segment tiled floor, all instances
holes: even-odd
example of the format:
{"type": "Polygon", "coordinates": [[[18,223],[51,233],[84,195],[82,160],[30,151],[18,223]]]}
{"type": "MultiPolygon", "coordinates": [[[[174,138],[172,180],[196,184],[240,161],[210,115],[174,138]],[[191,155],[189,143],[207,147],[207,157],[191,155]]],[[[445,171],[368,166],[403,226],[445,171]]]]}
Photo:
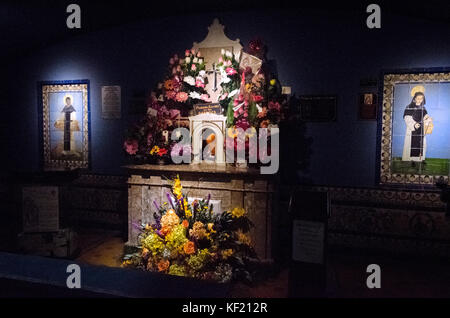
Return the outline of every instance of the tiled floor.
{"type": "MultiPolygon", "coordinates": [[[[399,256],[362,255],[356,253],[340,252],[334,252],[329,254],[327,270],[327,289],[326,293],[328,297],[360,297],[364,298],[379,297],[431,297],[435,298],[450,297],[450,261],[429,260],[414,258],[403,258],[399,256]],[[369,289],[366,285],[367,276],[366,269],[369,264],[378,264],[381,268],[381,289],[369,289]]],[[[85,245],[89,241],[90,247],[84,250],[77,260],[83,262],[95,265],[103,265],[116,267],[120,266],[124,243],[121,238],[110,233],[102,236],[100,240],[94,240],[95,234],[88,238],[84,238],[85,245]]],[[[288,284],[289,270],[285,268],[279,271],[277,275],[264,282],[252,287],[242,284],[236,284],[232,290],[232,296],[237,297],[256,297],[279,298],[288,297],[288,284]]],[[[83,240],[83,234],[79,238],[83,240]]]]}

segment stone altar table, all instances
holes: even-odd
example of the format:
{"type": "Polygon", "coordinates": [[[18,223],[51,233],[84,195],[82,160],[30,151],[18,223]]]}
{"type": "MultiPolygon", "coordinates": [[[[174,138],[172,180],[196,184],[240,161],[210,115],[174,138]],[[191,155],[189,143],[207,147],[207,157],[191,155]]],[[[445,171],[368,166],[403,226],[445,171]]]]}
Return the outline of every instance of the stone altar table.
{"type": "Polygon", "coordinates": [[[155,209],[153,203],[154,199],[159,204],[167,201],[166,192],[170,190],[172,178],[179,174],[184,191],[189,197],[204,198],[211,194],[211,199],[219,200],[223,211],[232,209],[236,207],[243,207],[247,212],[250,219],[255,225],[250,232],[253,247],[261,259],[271,259],[272,225],[272,215],[274,196],[274,175],[261,175],[259,169],[251,168],[239,168],[228,165],[221,165],[203,163],[194,165],[129,165],[124,167],[128,172],[128,245],[137,245],[137,238],[139,231],[132,223],[152,222],[155,209]]]}

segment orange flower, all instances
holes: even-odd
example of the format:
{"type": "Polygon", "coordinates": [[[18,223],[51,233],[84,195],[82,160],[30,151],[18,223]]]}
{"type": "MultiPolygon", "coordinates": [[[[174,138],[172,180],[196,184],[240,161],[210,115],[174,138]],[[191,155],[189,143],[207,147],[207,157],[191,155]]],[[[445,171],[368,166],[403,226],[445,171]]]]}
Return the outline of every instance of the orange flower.
{"type": "Polygon", "coordinates": [[[195,251],[195,247],[194,242],[190,241],[189,241],[184,244],[184,252],[188,255],[193,254],[195,251]]]}
{"type": "Polygon", "coordinates": [[[164,84],[166,90],[173,90],[174,87],[173,82],[172,80],[166,80],[164,84]]]}
{"type": "Polygon", "coordinates": [[[163,226],[161,229],[161,233],[165,236],[171,231],[171,227],[167,226],[163,226]]]}
{"type": "Polygon", "coordinates": [[[189,226],[189,222],[187,220],[183,220],[182,224],[184,228],[188,228],[189,226]]]}
{"type": "Polygon", "coordinates": [[[163,260],[159,261],[157,265],[158,267],[158,271],[162,272],[166,271],[169,267],[170,263],[168,260],[163,260]]]}

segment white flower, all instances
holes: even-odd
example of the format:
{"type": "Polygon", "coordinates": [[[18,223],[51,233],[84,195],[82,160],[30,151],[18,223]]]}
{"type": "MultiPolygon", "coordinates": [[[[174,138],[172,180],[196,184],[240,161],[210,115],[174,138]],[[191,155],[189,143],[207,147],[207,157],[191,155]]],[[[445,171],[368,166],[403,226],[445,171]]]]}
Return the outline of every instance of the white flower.
{"type": "Polygon", "coordinates": [[[183,81],[192,86],[196,85],[195,84],[195,79],[191,76],[188,76],[184,77],[183,81]]]}
{"type": "Polygon", "coordinates": [[[225,56],[226,54],[226,56],[231,58],[232,57],[232,53],[230,51],[226,51],[225,56]]]}
{"type": "Polygon", "coordinates": [[[190,57],[187,57],[186,56],[185,61],[187,64],[190,63],[191,60],[190,57]]]}
{"type": "Polygon", "coordinates": [[[230,93],[228,97],[232,97],[238,93],[239,91],[239,89],[236,89],[231,92],[230,93]]]}
{"type": "Polygon", "coordinates": [[[226,84],[230,82],[232,80],[227,76],[226,75],[221,77],[221,82],[226,84]]]}
{"type": "Polygon", "coordinates": [[[234,54],[236,62],[237,61],[239,61],[240,56],[241,52],[240,50],[239,52],[238,52],[234,54]]]}
{"type": "Polygon", "coordinates": [[[199,73],[199,76],[204,77],[205,77],[206,73],[205,70],[201,70],[199,73]]]}
{"type": "Polygon", "coordinates": [[[158,100],[159,101],[163,102],[164,100],[164,99],[163,95],[159,95],[158,100]]]}
{"type": "Polygon", "coordinates": [[[189,97],[193,99],[201,99],[201,95],[197,92],[193,91],[189,93],[189,97]]]}
{"type": "Polygon", "coordinates": [[[224,55],[225,54],[225,50],[223,49],[221,49],[221,55],[224,55]]]}
{"type": "Polygon", "coordinates": [[[198,58],[196,57],[193,59],[193,63],[198,63],[198,58]]]}
{"type": "Polygon", "coordinates": [[[201,57],[199,60],[198,58],[198,63],[201,64],[203,63],[203,59],[201,57]]]}

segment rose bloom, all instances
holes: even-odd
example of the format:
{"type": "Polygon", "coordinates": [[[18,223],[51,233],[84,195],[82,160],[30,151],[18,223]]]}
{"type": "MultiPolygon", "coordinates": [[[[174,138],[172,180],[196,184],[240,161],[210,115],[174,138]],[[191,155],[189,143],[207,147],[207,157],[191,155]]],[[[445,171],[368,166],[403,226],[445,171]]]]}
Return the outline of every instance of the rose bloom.
{"type": "Polygon", "coordinates": [[[199,87],[200,87],[204,88],[205,86],[205,85],[202,81],[198,80],[196,81],[196,85],[194,86],[199,87]]]}
{"type": "Polygon", "coordinates": [[[184,228],[188,228],[189,226],[189,222],[187,220],[183,220],[182,224],[184,228]]]}
{"type": "Polygon", "coordinates": [[[195,253],[195,247],[194,242],[190,241],[189,241],[184,244],[183,249],[185,253],[185,254],[190,255],[194,253],[195,253]]]}
{"type": "Polygon", "coordinates": [[[169,267],[170,266],[170,262],[167,260],[161,260],[160,262],[159,260],[157,267],[158,265],[158,270],[159,272],[163,272],[167,270],[169,267]]]}
{"type": "Polygon", "coordinates": [[[189,97],[187,93],[185,92],[178,92],[176,95],[176,101],[181,102],[185,102],[188,98],[189,97]]]}
{"type": "Polygon", "coordinates": [[[137,153],[138,149],[138,144],[137,140],[133,139],[127,139],[124,143],[124,148],[127,153],[131,155],[135,155],[137,153]]]}
{"type": "Polygon", "coordinates": [[[190,50],[186,50],[185,52],[185,56],[189,56],[190,54],[190,50]]]}
{"type": "Polygon", "coordinates": [[[196,65],[194,64],[192,64],[191,69],[193,71],[197,70],[196,69],[196,65]]]}

